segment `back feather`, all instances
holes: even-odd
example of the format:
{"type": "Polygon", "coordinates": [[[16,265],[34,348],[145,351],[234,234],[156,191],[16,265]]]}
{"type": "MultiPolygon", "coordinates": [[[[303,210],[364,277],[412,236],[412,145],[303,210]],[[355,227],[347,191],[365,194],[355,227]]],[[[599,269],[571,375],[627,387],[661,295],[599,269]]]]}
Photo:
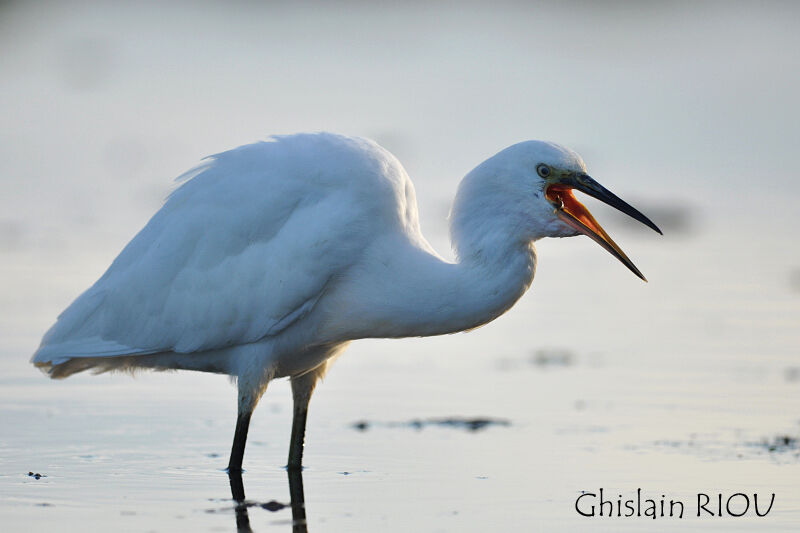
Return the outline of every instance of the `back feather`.
{"type": "Polygon", "coordinates": [[[102,277],[66,309],[45,336],[32,361],[38,366],[51,367],[75,358],[97,358],[170,352],[191,353],[253,342],[276,335],[311,311],[330,281],[357,259],[375,235],[375,228],[417,223],[405,219],[409,180],[393,156],[370,141],[327,134],[304,134],[248,145],[216,155],[184,176],[185,182],[169,196],[164,205],[122,251],[102,277]]]}

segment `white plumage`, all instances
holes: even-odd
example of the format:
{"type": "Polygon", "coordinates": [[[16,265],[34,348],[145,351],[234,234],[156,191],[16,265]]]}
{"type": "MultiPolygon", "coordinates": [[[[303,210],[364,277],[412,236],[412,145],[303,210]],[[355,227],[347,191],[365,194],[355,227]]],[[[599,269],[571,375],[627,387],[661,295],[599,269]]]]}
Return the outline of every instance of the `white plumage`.
{"type": "MultiPolygon", "coordinates": [[[[187,174],[184,182],[126,247],[100,279],[65,310],[45,336],[32,361],[58,378],[86,369],[175,368],[226,373],[239,379],[239,417],[230,468],[239,469],[250,414],[271,378],[291,376],[296,407],[290,466],[300,465],[305,412],[314,385],[330,359],[352,340],[368,337],[426,336],[470,329],[501,315],[522,295],[532,281],[536,260],[532,242],[540,237],[589,234],[632,268],[636,269],[598,226],[587,223],[567,188],[587,189],[584,162],[574,153],[556,145],[534,141],[517,144],[483,163],[463,180],[451,215],[453,238],[460,262],[448,264],[433,251],[420,232],[413,184],[396,158],[372,141],[324,133],[281,136],[218,154],[187,174]],[[570,220],[582,220],[589,233],[570,220]]],[[[646,218],[603,189],[594,195],[652,225],[646,218]]]]}
{"type": "Polygon", "coordinates": [[[59,321],[47,334],[34,362],[60,363],[71,357],[90,357],[170,351],[189,353],[251,343],[277,335],[311,309],[331,280],[354,262],[365,245],[379,236],[375,229],[418,232],[415,209],[405,209],[406,204],[414,204],[413,191],[400,165],[389,154],[372,143],[326,135],[290,136],[242,147],[212,157],[210,161],[189,173],[192,177],[170,195],[164,206],[126,247],[103,276],[59,317],[59,321]]]}

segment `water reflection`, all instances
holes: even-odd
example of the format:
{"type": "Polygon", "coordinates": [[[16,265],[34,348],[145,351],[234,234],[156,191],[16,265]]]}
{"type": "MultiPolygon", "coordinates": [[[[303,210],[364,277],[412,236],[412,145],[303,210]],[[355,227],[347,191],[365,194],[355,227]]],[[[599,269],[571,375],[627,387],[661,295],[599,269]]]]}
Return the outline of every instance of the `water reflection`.
{"type": "Polygon", "coordinates": [[[257,506],[269,511],[275,512],[290,506],[292,514],[292,532],[297,533],[307,533],[307,528],[302,474],[302,470],[287,469],[290,495],[291,500],[289,506],[273,500],[267,503],[247,502],[241,472],[228,472],[232,498],[236,503],[235,511],[237,531],[243,533],[252,533],[249,516],[248,508],[257,506]]]}

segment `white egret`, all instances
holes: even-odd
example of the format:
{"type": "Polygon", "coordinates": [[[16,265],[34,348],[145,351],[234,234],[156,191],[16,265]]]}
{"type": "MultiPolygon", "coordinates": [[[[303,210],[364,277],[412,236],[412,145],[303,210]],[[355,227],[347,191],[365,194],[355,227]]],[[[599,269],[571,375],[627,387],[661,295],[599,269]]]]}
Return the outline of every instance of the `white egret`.
{"type": "Polygon", "coordinates": [[[641,273],[573,195],[573,189],[597,198],[661,233],[649,219],[590,178],[579,155],[554,143],[530,141],[513,145],[480,164],[461,181],[451,213],[451,235],[458,262],[452,264],[440,258],[421,234],[413,184],[395,156],[370,140],[323,133],[281,136],[221,153],[185,175],[185,181],[123,250],[100,279],[69,306],[44,337],[31,362],[57,379],[88,369],[99,371],[142,368],[208,371],[235,376],[238,387],[238,416],[228,470],[240,471],[252,411],[272,378],[290,377],[295,411],[287,466],[300,468],[308,404],[316,382],[352,339],[441,335],[475,328],[500,316],[518,300],[532,282],[537,262],[533,242],[540,238],[588,235],[644,280],[641,273]]]}

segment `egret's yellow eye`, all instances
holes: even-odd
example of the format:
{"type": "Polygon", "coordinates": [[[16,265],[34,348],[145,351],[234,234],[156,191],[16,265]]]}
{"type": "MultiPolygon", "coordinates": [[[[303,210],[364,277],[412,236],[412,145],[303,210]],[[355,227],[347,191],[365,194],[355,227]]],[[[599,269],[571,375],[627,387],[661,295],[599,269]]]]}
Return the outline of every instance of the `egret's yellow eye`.
{"type": "Polygon", "coordinates": [[[549,166],[545,164],[539,164],[536,168],[537,172],[542,178],[546,178],[550,176],[551,172],[551,170],[549,166]]]}

